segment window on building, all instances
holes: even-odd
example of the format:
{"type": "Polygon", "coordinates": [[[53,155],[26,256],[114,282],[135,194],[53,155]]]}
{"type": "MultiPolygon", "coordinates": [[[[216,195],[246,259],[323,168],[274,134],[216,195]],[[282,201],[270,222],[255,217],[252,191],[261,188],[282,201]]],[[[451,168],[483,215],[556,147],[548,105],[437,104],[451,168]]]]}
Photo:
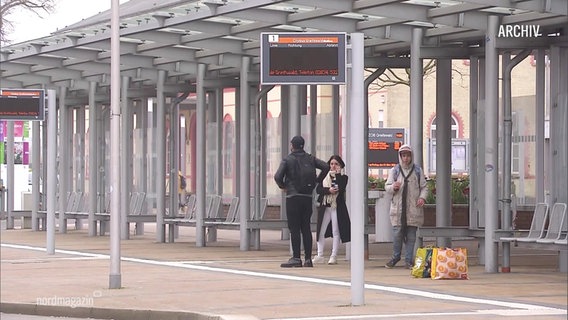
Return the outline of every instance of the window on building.
{"type": "MultiPolygon", "coordinates": [[[[451,121],[451,138],[454,139],[458,138],[459,128],[458,122],[454,116],[452,114],[451,121]]],[[[430,137],[433,139],[437,138],[436,137],[436,117],[432,120],[430,128],[430,137]]]]}

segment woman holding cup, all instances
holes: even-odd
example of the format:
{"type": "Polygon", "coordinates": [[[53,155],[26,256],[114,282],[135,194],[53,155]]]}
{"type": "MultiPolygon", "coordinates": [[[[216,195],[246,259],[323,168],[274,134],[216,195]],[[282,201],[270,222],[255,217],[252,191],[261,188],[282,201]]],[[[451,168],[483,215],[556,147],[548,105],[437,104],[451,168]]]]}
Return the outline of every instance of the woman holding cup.
{"type": "Polygon", "coordinates": [[[317,256],[313,259],[314,263],[324,263],[325,238],[332,237],[332,249],[328,264],[337,264],[337,255],[340,242],[345,243],[350,242],[350,219],[346,204],[346,188],[348,181],[348,176],[344,173],[345,163],[339,155],[332,155],[328,161],[330,167],[330,171],[320,184],[317,186],[318,200],[319,205],[318,210],[317,233],[317,256]]]}

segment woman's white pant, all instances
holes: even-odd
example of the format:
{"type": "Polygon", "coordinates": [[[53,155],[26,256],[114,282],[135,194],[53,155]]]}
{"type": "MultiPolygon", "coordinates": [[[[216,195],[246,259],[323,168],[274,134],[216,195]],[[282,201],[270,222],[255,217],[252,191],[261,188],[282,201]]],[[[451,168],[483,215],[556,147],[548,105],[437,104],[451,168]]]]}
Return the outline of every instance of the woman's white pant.
{"type": "Polygon", "coordinates": [[[325,233],[328,225],[331,220],[332,228],[332,235],[333,235],[331,256],[337,256],[337,254],[340,242],[340,236],[337,218],[337,212],[336,208],[327,207],[325,210],[320,231],[320,233],[317,238],[317,256],[324,256],[325,244],[325,233]]]}

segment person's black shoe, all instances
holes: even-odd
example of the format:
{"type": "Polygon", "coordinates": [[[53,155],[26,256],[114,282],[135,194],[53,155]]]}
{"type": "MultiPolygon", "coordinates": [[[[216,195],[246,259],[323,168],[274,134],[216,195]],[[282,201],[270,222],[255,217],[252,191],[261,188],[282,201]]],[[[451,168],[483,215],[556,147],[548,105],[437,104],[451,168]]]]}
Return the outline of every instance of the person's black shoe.
{"type": "Polygon", "coordinates": [[[311,259],[306,259],[304,263],[303,267],[313,267],[313,263],[311,259]]]}
{"type": "Polygon", "coordinates": [[[281,266],[283,268],[287,268],[302,267],[302,262],[300,258],[291,258],[287,261],[289,262],[282,263],[281,266]]]}
{"type": "Polygon", "coordinates": [[[399,260],[391,259],[390,261],[386,263],[385,268],[391,269],[394,268],[398,261],[399,260]]]}

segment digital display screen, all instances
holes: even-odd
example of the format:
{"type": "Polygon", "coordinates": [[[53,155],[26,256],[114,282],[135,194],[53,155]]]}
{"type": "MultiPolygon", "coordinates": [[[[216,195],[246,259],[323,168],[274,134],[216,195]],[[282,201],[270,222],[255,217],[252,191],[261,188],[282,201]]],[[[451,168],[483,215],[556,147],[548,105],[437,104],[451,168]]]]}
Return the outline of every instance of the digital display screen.
{"type": "Polygon", "coordinates": [[[261,84],[345,84],[346,64],[345,60],[346,55],[345,51],[346,33],[261,33],[261,84]]]}
{"type": "Polygon", "coordinates": [[[0,119],[15,120],[44,120],[45,111],[44,106],[44,90],[18,89],[0,89],[0,119]]]}
{"type": "Polygon", "coordinates": [[[368,158],[368,165],[370,168],[385,169],[392,168],[399,162],[398,155],[398,151],[404,143],[405,133],[403,128],[368,128],[368,150],[367,154],[368,158]]]}

